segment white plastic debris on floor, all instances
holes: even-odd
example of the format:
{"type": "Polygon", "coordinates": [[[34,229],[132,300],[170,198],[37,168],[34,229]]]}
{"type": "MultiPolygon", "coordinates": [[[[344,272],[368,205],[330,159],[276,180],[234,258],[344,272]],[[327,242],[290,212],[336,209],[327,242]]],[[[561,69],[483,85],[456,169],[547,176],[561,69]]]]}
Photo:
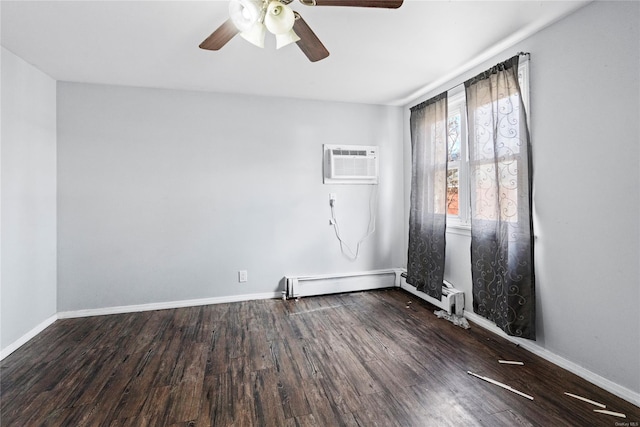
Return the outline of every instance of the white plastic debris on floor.
{"type": "Polygon", "coordinates": [[[465,329],[469,329],[470,327],[469,323],[468,323],[467,319],[462,316],[458,316],[454,314],[450,314],[444,310],[437,310],[433,313],[439,318],[443,318],[450,321],[455,325],[459,326],[465,329]]]}

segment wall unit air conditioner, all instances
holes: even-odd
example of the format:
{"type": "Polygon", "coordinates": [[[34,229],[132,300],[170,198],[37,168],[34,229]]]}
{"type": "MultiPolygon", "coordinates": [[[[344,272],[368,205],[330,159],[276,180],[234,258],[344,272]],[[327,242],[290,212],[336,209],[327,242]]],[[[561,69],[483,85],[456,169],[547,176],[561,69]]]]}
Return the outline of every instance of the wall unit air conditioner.
{"type": "Polygon", "coordinates": [[[323,146],[324,154],[324,184],[378,184],[378,146],[342,145],[334,145],[326,144],[323,146]]]}

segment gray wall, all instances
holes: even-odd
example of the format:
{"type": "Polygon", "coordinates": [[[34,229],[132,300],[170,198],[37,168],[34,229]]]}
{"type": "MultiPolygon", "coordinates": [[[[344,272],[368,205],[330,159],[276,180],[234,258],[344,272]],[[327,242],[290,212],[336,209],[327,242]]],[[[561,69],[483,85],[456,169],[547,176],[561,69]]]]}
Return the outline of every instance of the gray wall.
{"type": "MultiPolygon", "coordinates": [[[[409,106],[451,87],[520,51],[531,52],[530,74],[531,90],[531,125],[534,173],[534,222],[536,236],[537,311],[538,345],[634,392],[640,392],[640,270],[639,128],[640,106],[640,53],[638,23],[640,19],[640,4],[636,2],[595,2],[428,95],[413,102],[409,106]]],[[[447,233],[446,277],[466,292],[467,310],[472,310],[469,250],[470,238],[459,234],[447,233]]],[[[405,167],[408,175],[410,146],[409,136],[405,134],[405,167]]]]}
{"type": "Polygon", "coordinates": [[[1,161],[1,186],[0,245],[1,249],[0,302],[1,307],[0,324],[0,346],[2,350],[56,314],[56,82],[3,47],[2,49],[1,161]]]}
{"type": "Polygon", "coordinates": [[[67,83],[58,83],[58,258],[58,312],[248,294],[273,294],[282,290],[283,275],[360,271],[401,266],[402,259],[403,227],[402,126],[402,108],[270,98],[67,83]],[[337,215],[346,241],[355,244],[368,228],[370,185],[322,185],[322,147],[322,143],[379,145],[380,149],[381,171],[376,232],[363,244],[359,259],[354,263],[343,257],[329,221],[329,191],[337,194],[337,215]],[[237,271],[248,270],[248,283],[238,283],[237,271]]]}

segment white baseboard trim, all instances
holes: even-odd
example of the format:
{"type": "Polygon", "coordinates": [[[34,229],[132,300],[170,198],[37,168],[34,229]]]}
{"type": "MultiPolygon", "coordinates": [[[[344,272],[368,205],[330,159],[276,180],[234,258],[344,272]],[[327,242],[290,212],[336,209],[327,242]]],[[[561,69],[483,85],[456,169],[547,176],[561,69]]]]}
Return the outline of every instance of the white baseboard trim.
{"type": "Polygon", "coordinates": [[[61,312],[57,314],[59,319],[77,318],[116,314],[121,314],[138,312],[179,308],[218,304],[225,303],[238,302],[265,299],[273,299],[282,297],[282,292],[249,294],[188,300],[172,301],[168,302],[121,306],[61,312]]]}
{"type": "Polygon", "coordinates": [[[637,406],[640,406],[640,393],[635,392],[601,376],[544,348],[530,340],[513,337],[508,335],[493,323],[486,319],[472,312],[465,310],[464,315],[468,320],[514,343],[536,355],[562,368],[579,376],[597,386],[637,406]]]}
{"type": "Polygon", "coordinates": [[[53,315],[45,320],[14,342],[9,345],[5,348],[0,351],[0,360],[2,360],[32,339],[53,323],[58,319],[58,315],[53,315]]]}

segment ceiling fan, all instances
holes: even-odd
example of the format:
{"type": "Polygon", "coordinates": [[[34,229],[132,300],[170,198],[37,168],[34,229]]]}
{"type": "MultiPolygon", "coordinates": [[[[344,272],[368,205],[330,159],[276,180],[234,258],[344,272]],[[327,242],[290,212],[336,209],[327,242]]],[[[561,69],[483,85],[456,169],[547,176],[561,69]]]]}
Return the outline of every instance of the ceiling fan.
{"type": "MultiPolygon", "coordinates": [[[[294,0],[231,0],[229,4],[229,18],[198,46],[207,50],[219,50],[237,34],[256,46],[263,47],[266,31],[276,35],[276,47],[279,48],[295,42],[310,61],[315,62],[323,59],[329,56],[329,52],[297,11],[292,10],[288,5],[294,0]]],[[[403,0],[299,0],[304,6],[339,6],[395,9],[402,5],[403,0]]]]}

